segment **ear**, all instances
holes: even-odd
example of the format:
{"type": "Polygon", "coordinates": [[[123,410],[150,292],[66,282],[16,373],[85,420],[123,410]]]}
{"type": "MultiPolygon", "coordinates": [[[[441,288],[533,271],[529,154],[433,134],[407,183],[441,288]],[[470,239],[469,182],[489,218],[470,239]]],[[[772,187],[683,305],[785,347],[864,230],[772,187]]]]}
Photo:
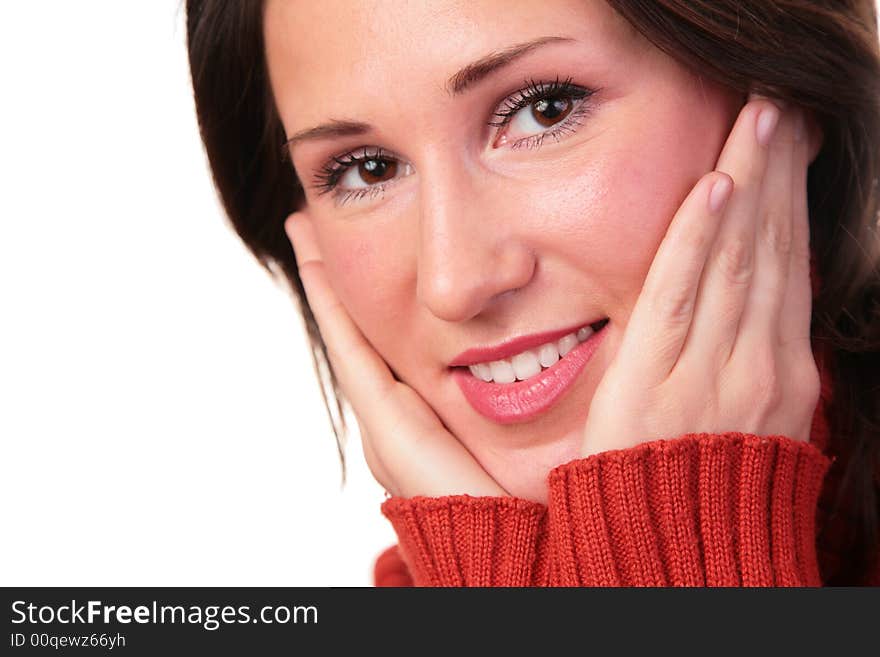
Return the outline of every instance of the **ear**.
{"type": "Polygon", "coordinates": [[[293,248],[298,267],[302,267],[305,263],[316,260],[321,261],[321,256],[312,221],[307,209],[302,209],[291,214],[285,219],[284,229],[293,248]]]}

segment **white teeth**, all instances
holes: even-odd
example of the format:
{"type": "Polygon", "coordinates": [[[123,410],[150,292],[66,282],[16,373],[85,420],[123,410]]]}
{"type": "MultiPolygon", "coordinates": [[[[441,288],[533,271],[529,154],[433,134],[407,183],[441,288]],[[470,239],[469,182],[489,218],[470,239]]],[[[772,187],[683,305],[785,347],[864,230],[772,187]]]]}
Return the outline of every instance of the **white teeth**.
{"type": "Polygon", "coordinates": [[[541,366],[545,367],[549,367],[556,363],[559,359],[559,354],[555,344],[551,342],[550,344],[546,344],[540,347],[539,352],[539,361],[541,366]]]}
{"type": "Polygon", "coordinates": [[[579,343],[575,334],[569,334],[558,340],[557,346],[560,356],[563,357],[573,349],[579,343]]]}
{"type": "Polygon", "coordinates": [[[526,351],[516,355],[512,358],[512,366],[517,380],[524,380],[533,376],[541,372],[541,365],[536,354],[530,350],[526,351]]]}
{"type": "Polygon", "coordinates": [[[505,383],[511,383],[517,380],[525,380],[540,374],[543,368],[551,367],[579,344],[588,339],[595,331],[589,326],[585,326],[575,333],[571,333],[554,342],[548,343],[534,349],[526,350],[508,359],[503,359],[486,363],[473,364],[469,366],[470,372],[476,377],[486,382],[505,383]]]}
{"type": "Polygon", "coordinates": [[[480,364],[470,365],[469,368],[472,374],[476,377],[486,382],[492,382],[492,375],[490,367],[487,363],[478,363],[480,364]]]}
{"type": "Polygon", "coordinates": [[[510,362],[503,360],[496,361],[493,361],[489,364],[494,382],[499,383],[511,383],[516,380],[515,372],[510,362]]]}

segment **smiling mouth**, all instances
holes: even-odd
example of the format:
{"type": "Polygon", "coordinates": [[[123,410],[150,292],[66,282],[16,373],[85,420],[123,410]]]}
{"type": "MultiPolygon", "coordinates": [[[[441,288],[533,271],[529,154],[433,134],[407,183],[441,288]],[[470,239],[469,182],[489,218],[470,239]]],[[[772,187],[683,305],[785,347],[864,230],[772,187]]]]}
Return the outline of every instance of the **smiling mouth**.
{"type": "Polygon", "coordinates": [[[459,369],[468,369],[473,376],[486,383],[507,384],[530,379],[539,375],[562,360],[577,347],[603,328],[610,319],[605,318],[565,335],[558,339],[522,351],[509,357],[465,366],[459,366],[459,369]]]}
{"type": "Polygon", "coordinates": [[[494,422],[501,424],[526,422],[548,411],[569,392],[608,334],[609,322],[607,318],[571,333],[566,334],[557,340],[528,349],[501,360],[451,367],[452,378],[467,401],[477,413],[494,422]],[[548,366],[543,365],[553,360],[551,349],[556,350],[556,360],[548,366]],[[485,381],[487,367],[491,376],[485,381]]]}

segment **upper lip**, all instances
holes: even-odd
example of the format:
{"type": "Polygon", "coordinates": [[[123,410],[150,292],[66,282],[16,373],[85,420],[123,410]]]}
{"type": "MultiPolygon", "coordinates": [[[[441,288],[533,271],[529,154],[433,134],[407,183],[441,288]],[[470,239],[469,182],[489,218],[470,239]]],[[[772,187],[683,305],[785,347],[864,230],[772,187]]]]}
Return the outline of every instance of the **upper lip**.
{"type": "Polygon", "coordinates": [[[503,359],[534,347],[559,339],[568,334],[573,333],[582,327],[595,324],[605,318],[601,317],[590,321],[583,322],[561,329],[515,337],[493,346],[470,348],[457,355],[450,363],[449,367],[465,366],[503,359]]]}

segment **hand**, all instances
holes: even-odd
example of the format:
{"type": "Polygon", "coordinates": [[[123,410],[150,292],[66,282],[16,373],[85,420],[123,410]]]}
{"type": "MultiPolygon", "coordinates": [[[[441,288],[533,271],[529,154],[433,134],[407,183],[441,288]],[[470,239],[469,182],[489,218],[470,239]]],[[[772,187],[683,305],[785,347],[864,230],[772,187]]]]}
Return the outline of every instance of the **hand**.
{"type": "Polygon", "coordinates": [[[627,326],[619,349],[593,396],[583,436],[582,456],[690,433],[721,433],[732,431],[762,435],[780,435],[807,442],[821,386],[810,343],[811,295],[806,171],[812,155],[803,111],[752,96],[740,112],[714,170],[701,178],[678,209],[656,254],[627,326]],[[761,128],[773,128],[774,116],[778,119],[768,144],[758,139],[761,128]]]}
{"type": "Polygon", "coordinates": [[[294,247],[300,276],[310,305],[327,348],[328,356],[343,393],[351,405],[359,426],[364,454],[369,467],[377,481],[392,495],[407,497],[419,495],[434,497],[457,494],[469,494],[473,496],[503,496],[507,494],[476,461],[457,438],[447,431],[429,405],[409,386],[395,379],[387,364],[364,337],[329,284],[310,218],[306,212],[297,212],[287,218],[285,229],[294,247]]]}

